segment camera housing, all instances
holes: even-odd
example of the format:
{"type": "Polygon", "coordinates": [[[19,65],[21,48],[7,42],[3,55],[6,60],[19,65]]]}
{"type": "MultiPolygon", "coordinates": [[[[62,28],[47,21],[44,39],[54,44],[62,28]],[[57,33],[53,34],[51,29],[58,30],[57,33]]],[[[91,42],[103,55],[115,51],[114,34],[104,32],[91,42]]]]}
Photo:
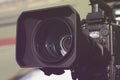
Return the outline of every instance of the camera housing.
{"type": "MultiPolygon", "coordinates": [[[[20,16],[17,23],[17,37],[16,54],[16,58],[17,62],[20,66],[21,67],[37,67],[41,69],[45,74],[49,75],[53,73],[54,74],[62,74],[64,69],[70,69],[71,71],[72,76],[73,80],[80,79],[82,74],[78,71],[83,71],[83,74],[85,71],[85,75],[89,73],[92,74],[88,76],[88,80],[90,79],[89,77],[93,76],[97,74],[101,74],[102,75],[101,79],[108,80],[108,76],[109,76],[111,80],[115,80],[115,77],[119,75],[120,74],[116,75],[117,67],[115,66],[120,65],[120,55],[119,43],[120,37],[118,36],[120,33],[119,29],[120,30],[119,26],[120,22],[119,16],[120,18],[120,12],[118,0],[90,0],[92,9],[92,12],[87,15],[85,20],[81,21],[78,13],[70,6],[69,5],[50,8],[37,10],[23,12],[20,16]]],[[[96,76],[100,78],[100,75],[96,76]]],[[[85,80],[86,76],[84,77],[83,75],[84,79],[85,80]]]]}
{"type": "MultiPolygon", "coordinates": [[[[56,68],[69,69],[82,66],[92,66],[90,67],[94,66],[95,67],[104,66],[103,63],[104,60],[102,60],[102,52],[100,48],[96,42],[91,38],[85,35],[83,32],[81,25],[82,25],[78,14],[71,6],[67,5],[65,6],[63,6],[51,8],[46,9],[38,10],[23,12],[20,16],[18,20],[17,27],[17,36],[16,55],[16,59],[20,67],[30,67],[49,68],[56,68]]],[[[104,64],[107,65],[109,64],[104,64]]]]}

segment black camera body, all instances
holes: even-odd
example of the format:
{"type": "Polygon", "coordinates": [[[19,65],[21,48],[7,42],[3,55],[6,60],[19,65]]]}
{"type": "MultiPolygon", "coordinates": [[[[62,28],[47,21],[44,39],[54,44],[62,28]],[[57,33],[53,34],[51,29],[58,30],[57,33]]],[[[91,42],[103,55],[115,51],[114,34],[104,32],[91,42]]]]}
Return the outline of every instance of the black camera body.
{"type": "MultiPolygon", "coordinates": [[[[92,12],[88,14],[85,20],[80,20],[79,14],[78,14],[76,10],[71,7],[70,5],[66,5],[57,7],[50,8],[37,10],[23,12],[20,16],[17,22],[17,34],[16,55],[16,60],[20,67],[33,67],[43,69],[43,71],[49,73],[49,72],[54,73],[56,73],[56,71],[61,69],[61,70],[68,69],[72,70],[73,76],[71,77],[75,80],[76,76],[77,74],[77,76],[81,74],[81,73],[77,71],[79,70],[87,72],[88,71],[94,74],[101,74],[104,76],[109,75],[111,79],[109,80],[116,80],[115,77],[116,73],[115,72],[116,65],[120,65],[120,36],[119,38],[120,30],[119,26],[116,22],[120,14],[116,13],[120,9],[115,7],[115,9],[110,7],[107,3],[112,2],[111,0],[101,1],[103,0],[90,0],[92,8],[92,12]],[[109,71],[106,70],[110,70],[110,74],[109,71]],[[51,69],[50,71],[48,70],[51,69]]],[[[95,76],[90,74],[88,78],[91,76],[95,76]]],[[[84,78],[83,78],[83,80],[88,80],[84,78]]],[[[103,79],[101,76],[100,80],[103,79]]],[[[77,78],[80,79],[82,78],[77,78]]],[[[58,72],[59,75],[59,71],[58,72]]]]}
{"type": "MultiPolygon", "coordinates": [[[[17,37],[16,57],[18,64],[22,67],[30,67],[49,68],[58,68],[69,69],[73,67],[79,66],[83,66],[83,65],[87,66],[98,65],[98,62],[96,62],[101,60],[101,50],[95,41],[91,38],[87,36],[84,35],[82,31],[81,22],[77,12],[71,7],[69,6],[63,6],[61,7],[52,8],[46,9],[33,11],[23,12],[19,18],[18,20],[17,37]]],[[[101,65],[99,62],[99,66],[101,65]]]]}

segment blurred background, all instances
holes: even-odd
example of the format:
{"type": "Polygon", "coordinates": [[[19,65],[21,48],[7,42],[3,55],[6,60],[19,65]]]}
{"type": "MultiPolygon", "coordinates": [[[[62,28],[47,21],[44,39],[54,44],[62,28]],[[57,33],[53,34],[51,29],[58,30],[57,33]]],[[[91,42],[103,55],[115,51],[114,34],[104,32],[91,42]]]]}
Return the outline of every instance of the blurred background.
{"type": "MultiPolygon", "coordinates": [[[[71,5],[77,10],[80,15],[81,19],[85,18],[85,17],[89,11],[90,12],[89,0],[0,0],[0,80],[13,80],[12,78],[16,76],[17,75],[21,75],[29,72],[33,70],[34,73],[34,70],[32,69],[21,69],[17,64],[15,58],[15,54],[16,32],[16,23],[18,18],[21,13],[22,12],[28,10],[40,9],[50,7],[62,5],[66,5],[67,4],[71,5]]],[[[57,78],[56,80],[63,80],[62,78],[57,78]]],[[[44,79],[40,79],[43,80],[51,80],[46,78],[44,79]]],[[[29,79],[20,79],[21,80],[31,80],[29,79]]],[[[38,74],[37,76],[41,75],[37,73],[38,74]]],[[[52,78],[52,80],[55,80],[55,79],[52,78]]],[[[37,72],[39,72],[38,69],[37,72]]],[[[70,74],[69,71],[68,74],[70,74]]],[[[16,80],[20,80],[18,79],[16,79],[16,80]]],[[[65,78],[63,79],[66,80],[65,78]]],[[[38,79],[33,79],[36,80],[38,79]]]]}

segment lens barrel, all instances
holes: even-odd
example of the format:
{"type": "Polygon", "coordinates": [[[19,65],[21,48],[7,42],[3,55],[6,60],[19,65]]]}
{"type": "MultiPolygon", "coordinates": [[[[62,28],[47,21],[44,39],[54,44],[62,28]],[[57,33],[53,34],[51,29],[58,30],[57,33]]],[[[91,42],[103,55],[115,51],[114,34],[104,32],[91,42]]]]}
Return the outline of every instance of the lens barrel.
{"type": "Polygon", "coordinates": [[[64,20],[59,18],[53,18],[46,20],[42,22],[37,22],[39,23],[35,26],[37,27],[35,30],[33,41],[33,43],[34,49],[36,53],[34,53],[38,55],[35,55],[44,62],[51,63],[56,63],[60,61],[64,60],[64,59],[67,54],[68,57],[69,53],[70,49],[71,51],[72,41],[72,33],[70,27],[71,26],[67,23],[68,22],[64,20]],[[44,33],[44,34],[41,33],[45,32],[44,33]]]}

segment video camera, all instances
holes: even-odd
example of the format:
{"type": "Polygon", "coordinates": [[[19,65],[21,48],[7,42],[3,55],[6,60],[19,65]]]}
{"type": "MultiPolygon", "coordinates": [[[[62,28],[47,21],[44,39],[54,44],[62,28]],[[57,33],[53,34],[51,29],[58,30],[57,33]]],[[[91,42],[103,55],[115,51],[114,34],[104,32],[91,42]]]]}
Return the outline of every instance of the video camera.
{"type": "Polygon", "coordinates": [[[86,19],[80,20],[79,14],[78,14],[76,10],[69,5],[67,5],[56,7],[44,9],[23,12],[20,16],[17,23],[17,35],[16,54],[16,58],[17,62],[20,66],[21,67],[35,67],[39,68],[45,72],[45,74],[49,75],[53,73],[56,74],[62,74],[66,68],[71,70],[71,72],[73,80],[81,79],[86,80],[93,80],[93,76],[98,80],[119,80],[120,78],[120,77],[117,72],[117,76],[115,71],[119,72],[119,68],[118,67],[116,67],[120,65],[120,32],[120,7],[118,6],[120,2],[119,0],[90,0],[92,8],[92,12],[87,15],[86,19]],[[98,76],[94,76],[98,73],[101,74],[98,76]],[[85,77],[87,73],[88,77],[85,77]],[[82,77],[80,76],[83,75],[82,77]],[[102,75],[103,77],[100,76],[102,75]]]}

